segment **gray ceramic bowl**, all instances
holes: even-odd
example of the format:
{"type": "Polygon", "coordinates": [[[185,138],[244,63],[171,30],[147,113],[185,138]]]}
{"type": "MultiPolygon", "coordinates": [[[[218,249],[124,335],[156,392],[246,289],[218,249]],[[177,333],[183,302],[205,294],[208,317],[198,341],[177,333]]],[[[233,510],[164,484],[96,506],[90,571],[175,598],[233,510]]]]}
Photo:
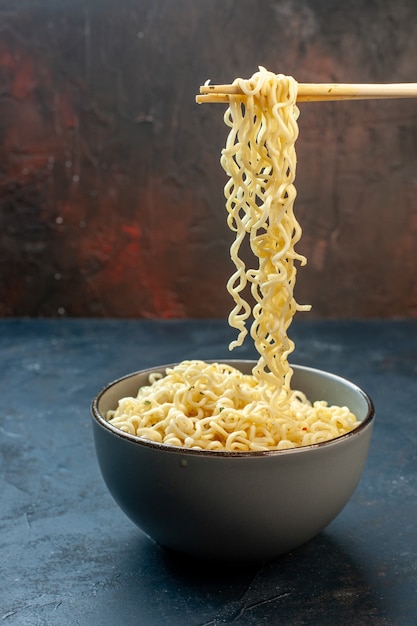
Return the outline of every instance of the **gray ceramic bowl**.
{"type": "MultiPolygon", "coordinates": [[[[140,386],[146,384],[150,371],[165,371],[166,365],[131,374],[110,384],[95,397],[92,404],[93,427],[96,451],[103,478],[114,499],[129,518],[145,533],[162,546],[194,556],[231,560],[267,560],[287,552],[307,541],[329,524],[348,502],[360,479],[366,460],[374,419],[373,403],[368,395],[354,384],[340,377],[312,368],[294,366],[293,387],[301,390],[312,400],[325,400],[331,404],[347,405],[362,423],[356,429],[331,441],[288,450],[244,453],[207,452],[156,444],[119,431],[105,420],[106,411],[116,408],[119,398],[135,395],[140,386]]],[[[251,373],[254,361],[227,361],[245,373],[251,373]]]]}

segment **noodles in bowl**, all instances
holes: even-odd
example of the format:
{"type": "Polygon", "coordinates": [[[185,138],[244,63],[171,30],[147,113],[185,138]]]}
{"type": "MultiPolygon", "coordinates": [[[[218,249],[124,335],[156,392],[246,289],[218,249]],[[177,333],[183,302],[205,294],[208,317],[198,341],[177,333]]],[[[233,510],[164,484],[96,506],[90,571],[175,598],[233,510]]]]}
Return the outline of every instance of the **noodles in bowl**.
{"type": "Polygon", "coordinates": [[[195,360],[182,362],[166,369],[164,373],[150,374],[149,385],[141,386],[136,397],[126,397],[119,400],[117,409],[108,411],[107,416],[109,423],[125,432],[159,443],[207,451],[252,451],[279,450],[322,442],[346,434],[359,424],[356,417],[347,407],[333,406],[322,400],[311,404],[302,392],[292,393],[289,403],[280,407],[280,413],[271,410],[275,389],[259,383],[252,374],[244,374],[230,364],[209,363],[195,360]]]}
{"type": "MultiPolygon", "coordinates": [[[[366,460],[374,419],[373,405],[366,393],[347,380],[320,370],[293,365],[294,384],[314,401],[320,398],[329,403],[349,406],[358,418],[359,425],[349,432],[327,441],[287,449],[242,451],[206,450],[164,444],[123,431],[110,423],[105,417],[117,404],[120,398],[133,396],[137,389],[148,384],[149,379],[175,368],[175,364],[136,372],[111,383],[94,398],[92,406],[93,428],[96,452],[102,475],[110,493],[123,511],[139,528],[161,546],[197,557],[232,560],[261,560],[273,558],[300,545],[321,531],[345,506],[359,482],[366,460]]],[[[256,361],[231,361],[226,364],[250,376],[256,361]]]]}
{"type": "Polygon", "coordinates": [[[293,78],[273,74],[261,68],[249,81],[237,79],[246,99],[232,97],[224,119],[231,130],[220,161],[229,177],[225,190],[229,226],[236,235],[230,251],[235,270],[226,287],[235,302],[228,322],[238,333],[230,348],[238,347],[249,333],[260,358],[256,361],[207,362],[193,359],[136,372],[111,383],[94,398],[92,406],[93,428],[97,457],[106,486],[125,514],[159,545],[198,557],[239,560],[269,559],[289,551],[316,535],[343,509],[357,485],[364,468],[374,420],[373,404],[365,392],[349,381],[321,370],[289,364],[294,345],[287,333],[296,311],[309,309],[298,304],[294,297],[297,263],[304,264],[306,260],[294,250],[302,232],[293,212],[296,157],[294,145],[298,134],[296,98],[297,85],[293,78]],[[244,238],[248,236],[255,263],[247,268],[239,253],[244,238]],[[249,286],[252,302],[245,298],[249,286]]]}

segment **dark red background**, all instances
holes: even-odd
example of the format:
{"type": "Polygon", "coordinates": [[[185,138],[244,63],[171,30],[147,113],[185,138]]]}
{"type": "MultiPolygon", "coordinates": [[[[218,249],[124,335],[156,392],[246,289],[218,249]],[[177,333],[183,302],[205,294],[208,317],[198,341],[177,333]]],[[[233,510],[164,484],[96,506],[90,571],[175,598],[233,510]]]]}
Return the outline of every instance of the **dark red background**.
{"type": "MultiPolygon", "coordinates": [[[[228,247],[232,238],[226,226],[223,196],[224,175],[218,161],[226,136],[221,105],[196,106],[194,99],[200,85],[209,77],[214,82],[229,82],[237,76],[250,76],[260,63],[273,70],[294,75],[301,82],[388,82],[417,81],[417,3],[413,0],[338,3],[331,0],[210,0],[43,0],[27,2],[0,1],[0,316],[224,317],[232,306],[224,285],[231,270],[228,247]]],[[[305,233],[298,249],[308,256],[309,264],[298,273],[297,300],[313,304],[312,317],[417,316],[417,100],[307,104],[301,106],[296,212],[305,233]]]]}

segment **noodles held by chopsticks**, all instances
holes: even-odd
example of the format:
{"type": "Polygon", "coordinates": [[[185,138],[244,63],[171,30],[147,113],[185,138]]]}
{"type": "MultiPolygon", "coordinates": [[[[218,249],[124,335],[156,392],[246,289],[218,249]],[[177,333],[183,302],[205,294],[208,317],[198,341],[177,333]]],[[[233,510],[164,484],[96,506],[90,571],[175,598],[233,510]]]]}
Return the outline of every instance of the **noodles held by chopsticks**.
{"type": "Polygon", "coordinates": [[[251,313],[255,316],[251,328],[251,335],[260,358],[254,373],[256,377],[270,383],[278,389],[288,389],[291,376],[288,357],[295,347],[286,332],[296,311],[310,309],[297,305],[293,294],[296,277],[295,261],[305,264],[306,259],[294,250],[301,235],[301,229],[294,215],[293,208],[296,192],[294,184],[296,169],[295,142],[298,136],[297,120],[299,111],[296,105],[297,83],[293,78],[268,72],[261,68],[250,80],[237,79],[237,83],[247,96],[245,106],[231,98],[230,106],[225,115],[225,122],[230,128],[226,146],[222,152],[221,163],[229,177],[225,190],[229,226],[236,234],[231,249],[231,258],[237,268],[228,283],[228,289],[235,301],[235,306],[229,317],[229,324],[239,330],[238,338],[231,346],[241,345],[247,332],[245,324],[251,313]],[[240,246],[247,235],[258,267],[247,269],[239,256],[240,246]],[[251,307],[241,294],[248,282],[255,305],[251,307]]]}

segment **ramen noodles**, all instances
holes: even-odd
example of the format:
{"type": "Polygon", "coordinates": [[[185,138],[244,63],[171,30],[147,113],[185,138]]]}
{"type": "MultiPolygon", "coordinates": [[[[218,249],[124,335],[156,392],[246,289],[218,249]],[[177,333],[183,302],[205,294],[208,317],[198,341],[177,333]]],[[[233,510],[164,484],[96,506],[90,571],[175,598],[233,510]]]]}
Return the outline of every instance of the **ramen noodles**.
{"type": "Polygon", "coordinates": [[[347,407],[329,406],[322,401],[311,404],[303,394],[291,387],[292,370],[288,359],[295,346],[287,332],[295,313],[311,307],[297,304],[294,295],[297,263],[303,265],[307,260],[294,249],[301,236],[301,228],[294,214],[296,159],[295,143],[298,136],[297,82],[291,77],[272,73],[261,67],[249,80],[235,79],[245,96],[232,96],[224,118],[229,130],[227,141],[221,155],[221,164],[228,176],[225,192],[228,224],[235,236],[230,251],[235,270],[226,286],[235,304],[229,316],[229,324],[237,330],[237,337],[230,345],[231,349],[242,344],[249,332],[259,356],[251,375],[245,375],[229,365],[199,361],[185,361],[167,370],[165,376],[152,376],[149,385],[140,389],[136,398],[124,398],[107,417],[113,425],[124,431],[159,443],[203,450],[254,451],[291,448],[329,440],[352,430],[358,422],[347,407]],[[253,256],[253,267],[247,267],[240,247],[247,237],[253,256]]]}

